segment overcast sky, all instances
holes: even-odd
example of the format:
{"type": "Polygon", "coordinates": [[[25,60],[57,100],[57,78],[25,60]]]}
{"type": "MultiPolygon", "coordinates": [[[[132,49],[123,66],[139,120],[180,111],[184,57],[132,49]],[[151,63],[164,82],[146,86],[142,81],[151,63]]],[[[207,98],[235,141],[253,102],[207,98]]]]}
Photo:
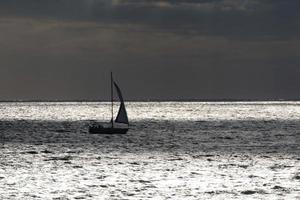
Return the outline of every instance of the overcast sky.
{"type": "Polygon", "coordinates": [[[126,99],[232,99],[300,99],[300,0],[295,0],[0,0],[0,100],[50,100],[109,99],[109,71],[113,71],[126,99]]]}

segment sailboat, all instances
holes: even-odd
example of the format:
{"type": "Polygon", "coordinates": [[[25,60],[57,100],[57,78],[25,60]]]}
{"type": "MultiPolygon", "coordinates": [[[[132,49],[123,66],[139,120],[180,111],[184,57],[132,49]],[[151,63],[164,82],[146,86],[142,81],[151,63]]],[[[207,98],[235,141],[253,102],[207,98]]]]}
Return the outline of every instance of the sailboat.
{"type": "Polygon", "coordinates": [[[113,76],[111,71],[111,120],[110,125],[109,127],[105,127],[99,124],[97,125],[93,125],[89,127],[89,133],[94,134],[126,134],[129,129],[129,122],[125,105],[121,90],[117,84],[113,79],[113,76]],[[116,90],[117,94],[120,101],[120,105],[116,119],[114,120],[113,112],[114,100],[114,87],[116,90]],[[120,124],[125,124],[125,127],[120,127],[119,128],[120,124]]]}

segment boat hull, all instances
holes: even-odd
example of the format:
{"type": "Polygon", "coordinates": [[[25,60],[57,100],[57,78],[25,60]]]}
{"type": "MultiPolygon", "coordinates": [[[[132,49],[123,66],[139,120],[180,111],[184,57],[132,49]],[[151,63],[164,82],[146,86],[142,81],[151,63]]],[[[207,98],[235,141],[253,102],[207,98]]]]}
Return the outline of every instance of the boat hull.
{"type": "Polygon", "coordinates": [[[90,126],[89,129],[89,133],[92,134],[126,134],[128,130],[128,128],[110,128],[112,127],[108,128],[95,126],[90,126]]]}

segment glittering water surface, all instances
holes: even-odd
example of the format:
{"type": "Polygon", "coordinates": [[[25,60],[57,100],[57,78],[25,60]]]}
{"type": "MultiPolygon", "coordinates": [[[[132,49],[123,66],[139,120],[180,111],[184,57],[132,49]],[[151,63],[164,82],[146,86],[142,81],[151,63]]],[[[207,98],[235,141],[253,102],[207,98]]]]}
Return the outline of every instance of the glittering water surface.
{"type": "Polygon", "coordinates": [[[169,199],[300,199],[300,102],[203,103],[187,102],[132,102],[127,104],[128,112],[131,123],[129,132],[125,135],[92,135],[87,132],[88,125],[97,121],[110,121],[110,103],[0,103],[0,199],[169,199]]]}

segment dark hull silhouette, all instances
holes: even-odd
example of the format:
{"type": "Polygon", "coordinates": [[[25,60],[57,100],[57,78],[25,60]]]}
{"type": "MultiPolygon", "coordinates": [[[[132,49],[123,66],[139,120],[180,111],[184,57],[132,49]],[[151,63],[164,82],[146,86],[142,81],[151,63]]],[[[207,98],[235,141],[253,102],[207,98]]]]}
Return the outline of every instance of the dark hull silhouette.
{"type": "Polygon", "coordinates": [[[92,134],[126,134],[128,130],[128,128],[110,128],[112,127],[108,128],[99,126],[92,126],[90,127],[89,128],[89,133],[92,134]]]}

